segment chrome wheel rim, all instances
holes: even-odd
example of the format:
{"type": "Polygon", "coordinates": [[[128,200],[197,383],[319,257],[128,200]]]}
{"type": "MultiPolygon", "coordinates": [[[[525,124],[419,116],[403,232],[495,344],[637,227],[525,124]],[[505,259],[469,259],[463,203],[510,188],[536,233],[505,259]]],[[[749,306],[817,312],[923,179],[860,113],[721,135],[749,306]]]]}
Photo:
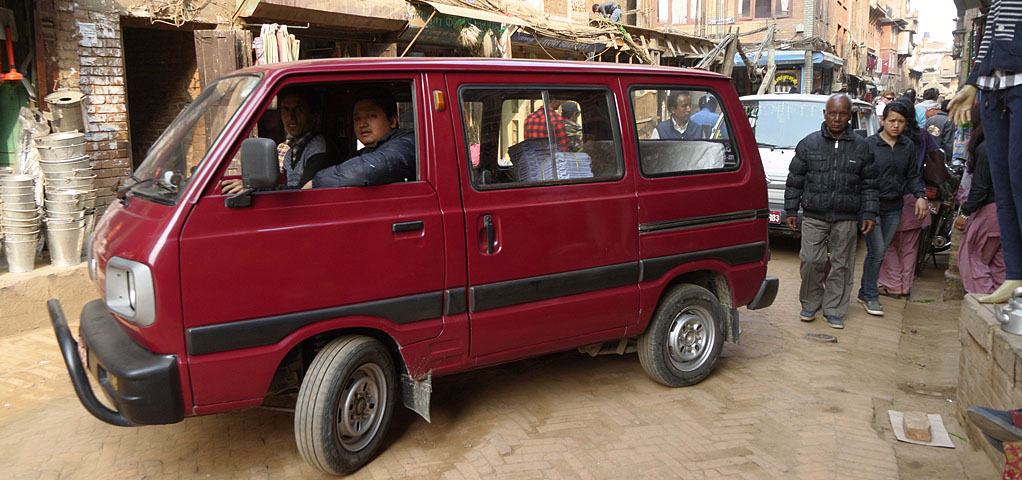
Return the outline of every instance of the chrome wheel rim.
{"type": "Polygon", "coordinates": [[[672,365],[680,371],[692,371],[698,369],[708,360],[717,335],[711,315],[707,310],[701,307],[690,306],[678,314],[671,323],[667,336],[668,355],[672,365]]]}
{"type": "Polygon", "coordinates": [[[377,364],[367,363],[354,370],[346,380],[342,388],[337,411],[337,435],[342,446],[347,450],[354,452],[362,449],[371,442],[379,429],[387,400],[387,386],[383,370],[377,364]]]}

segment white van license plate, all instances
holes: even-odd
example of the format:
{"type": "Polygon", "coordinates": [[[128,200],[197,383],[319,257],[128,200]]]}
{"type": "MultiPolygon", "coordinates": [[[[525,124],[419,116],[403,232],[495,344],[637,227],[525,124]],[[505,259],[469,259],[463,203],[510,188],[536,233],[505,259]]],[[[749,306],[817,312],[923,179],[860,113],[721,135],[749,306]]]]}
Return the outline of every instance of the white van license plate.
{"type": "Polygon", "coordinates": [[[768,222],[774,224],[779,224],[781,216],[780,215],[780,211],[770,210],[769,213],[768,218],[768,222]]]}

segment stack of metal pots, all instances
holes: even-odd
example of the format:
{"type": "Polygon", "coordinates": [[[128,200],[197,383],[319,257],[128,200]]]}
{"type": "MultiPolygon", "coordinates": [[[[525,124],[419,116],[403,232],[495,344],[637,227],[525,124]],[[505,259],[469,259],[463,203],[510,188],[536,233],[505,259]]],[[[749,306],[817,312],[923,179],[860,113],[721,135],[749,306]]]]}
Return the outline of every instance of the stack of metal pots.
{"type": "Polygon", "coordinates": [[[95,224],[96,176],[91,167],[90,157],[85,154],[85,135],[78,132],[62,132],[45,136],[36,140],[44,182],[44,202],[46,217],[47,241],[53,265],[62,267],[75,265],[81,262],[84,239],[95,224]]]}
{"type": "Polygon", "coordinates": [[[0,175],[0,197],[3,201],[2,206],[2,228],[4,239],[4,250],[9,272],[30,272],[34,267],[37,246],[39,241],[41,215],[35,200],[35,179],[32,175],[0,175]]]}

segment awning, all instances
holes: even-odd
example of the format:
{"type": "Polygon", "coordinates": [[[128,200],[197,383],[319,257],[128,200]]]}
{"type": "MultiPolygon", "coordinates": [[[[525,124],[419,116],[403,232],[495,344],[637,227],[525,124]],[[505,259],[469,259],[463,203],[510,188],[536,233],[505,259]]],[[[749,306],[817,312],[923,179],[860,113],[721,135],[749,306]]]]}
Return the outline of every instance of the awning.
{"type": "Polygon", "coordinates": [[[460,7],[436,2],[426,1],[423,2],[434,8],[438,13],[447,15],[480,20],[497,23],[521,26],[528,26],[528,23],[520,19],[508,15],[504,15],[476,9],[460,7]]]}
{"type": "Polygon", "coordinates": [[[966,10],[976,8],[989,8],[991,4],[991,0],[954,0],[955,5],[958,9],[958,11],[964,13],[966,10]]]}
{"type": "Polygon", "coordinates": [[[374,0],[370,2],[362,0],[340,0],[297,2],[293,0],[239,0],[238,16],[252,19],[282,23],[304,23],[332,27],[342,27],[359,31],[377,31],[381,32],[396,31],[403,29],[409,20],[404,0],[374,0]]]}
{"type": "MultiPolygon", "coordinates": [[[[805,50],[784,50],[775,52],[775,64],[780,65],[802,65],[805,61],[805,50]]],[[[843,66],[843,60],[836,56],[823,52],[812,52],[812,63],[824,66],[843,66]]],[[[745,64],[740,54],[735,54],[734,66],[744,68],[745,64]]],[[[765,51],[761,56],[758,62],[759,65],[766,65],[768,60],[768,56],[765,51]]]]}

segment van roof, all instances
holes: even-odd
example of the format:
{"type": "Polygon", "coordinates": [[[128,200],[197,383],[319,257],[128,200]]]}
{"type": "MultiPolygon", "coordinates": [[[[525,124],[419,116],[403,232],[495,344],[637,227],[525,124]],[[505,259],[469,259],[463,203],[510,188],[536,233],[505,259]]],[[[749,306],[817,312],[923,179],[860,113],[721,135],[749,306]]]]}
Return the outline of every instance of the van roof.
{"type": "MultiPolygon", "coordinates": [[[[777,94],[748,95],[739,97],[741,101],[753,100],[794,101],[812,102],[825,103],[832,95],[805,94],[794,94],[781,93],[777,94]]],[[[853,104],[860,105],[871,106],[868,102],[852,98],[853,104]]]]}
{"type": "Polygon", "coordinates": [[[445,71],[474,72],[483,71],[500,72],[513,71],[525,73],[610,74],[665,75],[681,75],[720,79],[729,79],[723,75],[699,69],[663,66],[558,60],[506,59],[462,57],[401,58],[393,57],[356,57],[319,59],[251,66],[236,73],[262,72],[268,75],[284,75],[294,73],[313,73],[331,71],[356,71],[370,69],[376,71],[445,71]]]}

